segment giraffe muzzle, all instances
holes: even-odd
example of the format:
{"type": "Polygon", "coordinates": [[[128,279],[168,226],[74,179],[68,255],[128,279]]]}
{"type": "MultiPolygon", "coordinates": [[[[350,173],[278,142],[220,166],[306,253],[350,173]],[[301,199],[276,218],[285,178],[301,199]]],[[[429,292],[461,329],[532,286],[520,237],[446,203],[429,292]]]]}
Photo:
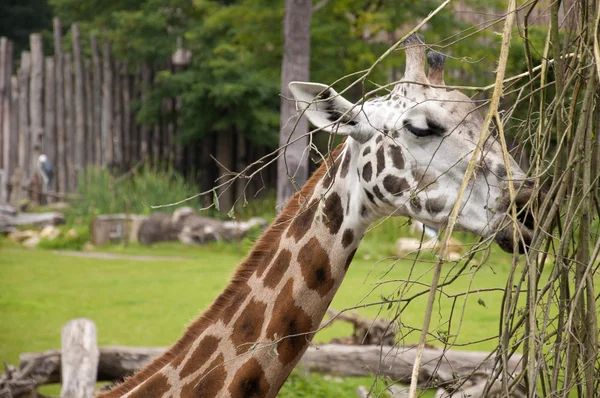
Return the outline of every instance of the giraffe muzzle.
{"type": "Polygon", "coordinates": [[[494,227],[495,233],[495,240],[502,249],[507,252],[512,253],[516,251],[524,254],[531,244],[537,223],[537,211],[540,203],[542,203],[545,196],[544,192],[538,189],[536,190],[533,180],[524,180],[514,184],[516,195],[514,202],[516,206],[516,219],[513,215],[509,192],[507,188],[505,189],[501,200],[504,213],[496,222],[494,227]]]}

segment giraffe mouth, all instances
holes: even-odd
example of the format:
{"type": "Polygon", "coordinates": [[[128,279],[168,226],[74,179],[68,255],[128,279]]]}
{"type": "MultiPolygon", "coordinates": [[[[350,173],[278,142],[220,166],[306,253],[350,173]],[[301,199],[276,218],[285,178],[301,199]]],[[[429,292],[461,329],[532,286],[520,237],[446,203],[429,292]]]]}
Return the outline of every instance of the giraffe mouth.
{"type": "Polygon", "coordinates": [[[510,203],[510,199],[506,191],[502,199],[506,213],[495,223],[495,240],[504,251],[511,253],[517,251],[522,254],[528,249],[532,242],[537,220],[533,208],[533,203],[537,197],[537,203],[541,203],[546,195],[542,192],[534,192],[532,181],[526,180],[521,183],[516,189],[518,193],[515,200],[516,206],[516,220],[512,219],[509,207],[510,203]]]}

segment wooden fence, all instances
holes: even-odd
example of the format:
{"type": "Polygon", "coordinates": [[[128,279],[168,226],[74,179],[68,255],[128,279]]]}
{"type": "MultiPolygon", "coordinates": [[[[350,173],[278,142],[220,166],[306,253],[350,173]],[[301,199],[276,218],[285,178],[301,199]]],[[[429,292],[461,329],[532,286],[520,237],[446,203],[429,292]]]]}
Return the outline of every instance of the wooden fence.
{"type": "MultiPolygon", "coordinates": [[[[90,37],[91,59],[86,59],[82,54],[81,36],[77,24],[72,25],[71,30],[73,53],[62,51],[62,29],[60,20],[54,18],[54,55],[45,57],[40,33],[30,35],[30,50],[22,53],[19,60],[15,60],[11,42],[5,38],[0,39],[0,203],[18,199],[41,189],[38,165],[39,154],[45,154],[55,167],[55,178],[46,189],[51,196],[62,196],[76,191],[78,175],[89,165],[125,170],[143,161],[169,163],[199,184],[199,189],[210,189],[217,177],[229,170],[241,169],[251,160],[266,154],[266,149],[253,144],[240,134],[225,134],[183,144],[178,139],[181,134],[177,114],[180,104],[177,98],[164,98],[159,122],[153,126],[137,124],[132,104],[146,99],[157,67],[145,64],[133,66],[114,60],[110,42],[99,43],[96,37],[90,37]],[[211,158],[214,153],[224,168],[220,169],[211,158]]],[[[176,71],[184,66],[178,64],[176,55],[160,68],[176,71]]],[[[221,198],[224,206],[231,203],[236,192],[234,187],[221,198]]],[[[275,172],[267,170],[263,180],[273,181],[275,172]]]]}

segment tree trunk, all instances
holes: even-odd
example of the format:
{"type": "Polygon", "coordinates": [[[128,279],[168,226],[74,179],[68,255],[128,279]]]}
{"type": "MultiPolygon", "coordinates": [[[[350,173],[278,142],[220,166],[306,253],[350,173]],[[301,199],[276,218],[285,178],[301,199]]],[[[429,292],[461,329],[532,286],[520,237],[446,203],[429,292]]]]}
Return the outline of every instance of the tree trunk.
{"type": "Polygon", "coordinates": [[[65,110],[65,148],[67,171],[67,192],[71,192],[75,191],[77,183],[77,175],[75,171],[75,105],[74,100],[73,91],[72,54],[66,52],[63,56],[64,98],[65,110]]]}
{"type": "Polygon", "coordinates": [[[31,57],[29,52],[22,52],[21,62],[18,74],[19,84],[19,153],[18,164],[22,174],[27,182],[29,179],[30,151],[30,141],[29,110],[29,80],[31,64],[31,57]]]}
{"type": "Polygon", "coordinates": [[[102,100],[102,135],[103,157],[102,166],[112,166],[114,161],[114,141],[113,108],[113,76],[112,53],[110,42],[105,41],[103,47],[103,63],[102,100]]]}
{"type": "Polygon", "coordinates": [[[98,166],[102,165],[103,154],[104,148],[102,138],[102,69],[99,48],[97,40],[95,36],[91,36],[91,47],[92,53],[93,75],[92,95],[93,103],[93,127],[94,153],[94,164],[98,166]]]}
{"type": "MultiPolygon", "coordinates": [[[[45,71],[44,104],[44,137],[42,147],[42,151],[48,158],[53,165],[57,165],[56,144],[56,125],[55,121],[56,107],[55,82],[55,61],[53,57],[46,57],[45,62],[45,71]]],[[[56,176],[54,176],[50,182],[48,188],[51,191],[56,192],[56,176]]]]}
{"type": "Polygon", "coordinates": [[[296,108],[288,86],[290,82],[295,80],[307,81],[309,77],[310,55],[310,29],[312,6],[312,0],[285,0],[284,31],[284,49],[281,80],[281,96],[280,137],[279,144],[280,148],[297,139],[299,140],[281,150],[283,154],[278,160],[277,193],[277,204],[279,208],[296,190],[308,180],[308,155],[305,151],[308,144],[308,138],[306,134],[308,130],[308,123],[304,117],[297,123],[296,108]]]}
{"type": "Polygon", "coordinates": [[[63,398],[84,398],[93,397],[95,392],[95,385],[98,368],[98,363],[100,354],[97,343],[97,333],[95,324],[90,319],[74,319],[67,323],[62,330],[61,363],[62,387],[60,396],[63,398]]]}
{"type": "Polygon", "coordinates": [[[57,177],[58,192],[67,193],[67,170],[65,146],[66,139],[65,124],[64,82],[63,57],[61,42],[62,34],[61,22],[58,18],[54,18],[53,22],[54,30],[55,71],[56,113],[56,132],[57,140],[56,144],[57,150],[56,152],[57,156],[55,166],[57,177]]]}
{"type": "Polygon", "coordinates": [[[84,160],[85,153],[86,121],[85,117],[86,113],[84,85],[84,75],[80,34],[79,28],[77,24],[72,24],[72,34],[74,57],[75,95],[75,122],[76,126],[74,140],[74,156],[75,172],[78,177],[85,167],[84,160]]]}

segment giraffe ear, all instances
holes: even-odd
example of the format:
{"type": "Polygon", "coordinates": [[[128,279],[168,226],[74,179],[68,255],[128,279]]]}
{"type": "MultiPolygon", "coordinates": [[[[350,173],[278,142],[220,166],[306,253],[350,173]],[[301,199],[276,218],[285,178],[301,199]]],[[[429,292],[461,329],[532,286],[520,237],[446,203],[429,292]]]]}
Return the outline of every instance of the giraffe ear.
{"type": "Polygon", "coordinates": [[[363,123],[366,119],[360,111],[361,107],[354,104],[343,97],[332,88],[326,85],[317,83],[297,82],[292,82],[288,85],[296,101],[296,105],[298,110],[306,115],[310,122],[318,128],[333,134],[344,135],[348,135],[360,141],[365,141],[365,135],[363,123]]]}

